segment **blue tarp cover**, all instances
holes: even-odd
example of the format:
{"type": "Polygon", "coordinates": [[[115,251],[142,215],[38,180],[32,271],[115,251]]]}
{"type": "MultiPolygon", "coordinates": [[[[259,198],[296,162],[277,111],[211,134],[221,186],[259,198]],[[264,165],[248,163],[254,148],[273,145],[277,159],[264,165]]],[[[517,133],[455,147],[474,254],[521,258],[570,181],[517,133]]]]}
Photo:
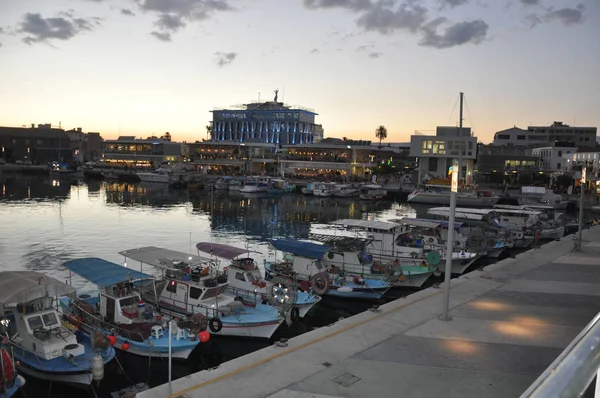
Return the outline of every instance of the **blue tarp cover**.
{"type": "Polygon", "coordinates": [[[330,248],[330,246],[308,242],[304,242],[292,239],[277,239],[270,242],[278,250],[288,253],[304,257],[317,259],[321,259],[330,248]]]}
{"type": "Polygon", "coordinates": [[[63,264],[66,268],[97,285],[98,287],[102,288],[122,282],[133,280],[148,279],[155,279],[150,275],[98,258],[84,258],[69,261],[63,264]]]}

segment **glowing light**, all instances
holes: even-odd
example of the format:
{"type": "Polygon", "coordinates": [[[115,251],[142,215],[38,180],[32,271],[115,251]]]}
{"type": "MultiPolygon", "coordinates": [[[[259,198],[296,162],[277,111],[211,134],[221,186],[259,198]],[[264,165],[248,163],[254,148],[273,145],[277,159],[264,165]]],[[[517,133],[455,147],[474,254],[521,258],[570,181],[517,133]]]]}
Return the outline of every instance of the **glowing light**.
{"type": "Polygon", "coordinates": [[[466,355],[472,355],[477,354],[480,350],[478,346],[474,343],[469,341],[461,340],[443,340],[443,344],[445,348],[452,352],[459,354],[466,355]]]}
{"type": "Polygon", "coordinates": [[[482,310],[495,311],[499,311],[506,310],[510,307],[505,304],[490,300],[478,300],[468,304],[471,307],[482,310]]]}

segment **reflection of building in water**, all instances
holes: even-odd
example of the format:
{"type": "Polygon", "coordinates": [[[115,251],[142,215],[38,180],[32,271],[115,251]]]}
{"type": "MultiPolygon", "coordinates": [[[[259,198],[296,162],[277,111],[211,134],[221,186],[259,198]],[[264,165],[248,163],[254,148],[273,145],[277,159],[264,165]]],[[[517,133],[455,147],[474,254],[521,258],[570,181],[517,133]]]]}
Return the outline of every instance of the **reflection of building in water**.
{"type": "Polygon", "coordinates": [[[336,200],[297,195],[287,195],[279,197],[245,197],[238,194],[218,191],[213,194],[212,202],[214,206],[211,210],[211,192],[204,193],[201,197],[193,199],[194,211],[200,211],[212,215],[211,228],[215,231],[223,231],[263,239],[285,236],[303,239],[308,237],[311,223],[326,223],[341,218],[361,218],[367,213],[391,208],[391,202],[363,203],[357,200],[345,199],[336,200]]]}
{"type": "Polygon", "coordinates": [[[163,184],[126,183],[122,182],[110,182],[105,184],[106,202],[110,204],[117,204],[127,206],[139,205],[157,207],[166,207],[186,203],[188,199],[187,191],[177,190],[171,189],[163,184]]]}
{"type": "Polygon", "coordinates": [[[71,188],[71,184],[67,181],[62,181],[54,180],[45,175],[35,175],[11,173],[0,175],[0,200],[15,201],[21,200],[52,199],[61,200],[65,198],[69,195],[71,188]]]}

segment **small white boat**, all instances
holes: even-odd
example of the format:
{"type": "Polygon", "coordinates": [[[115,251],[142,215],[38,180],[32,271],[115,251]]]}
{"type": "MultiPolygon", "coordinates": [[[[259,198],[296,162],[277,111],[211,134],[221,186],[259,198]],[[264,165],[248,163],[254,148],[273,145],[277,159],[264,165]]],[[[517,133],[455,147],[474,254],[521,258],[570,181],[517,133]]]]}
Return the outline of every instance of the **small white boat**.
{"type": "Polygon", "coordinates": [[[241,193],[251,194],[260,193],[266,193],[269,185],[270,177],[249,177],[246,181],[245,185],[240,189],[241,193]]]}
{"type": "Polygon", "coordinates": [[[368,184],[361,187],[359,196],[361,200],[374,200],[374,201],[383,199],[387,196],[387,191],[383,189],[382,185],[374,184],[368,184]]]}
{"type": "Polygon", "coordinates": [[[144,172],[136,172],[136,174],[142,182],[159,183],[163,183],[167,184],[170,182],[170,178],[171,174],[170,170],[160,168],[154,171],[144,172]]]}
{"type": "Polygon", "coordinates": [[[334,183],[315,183],[313,189],[313,195],[319,197],[329,197],[333,196],[333,195],[336,190],[336,184],[334,183]]]}

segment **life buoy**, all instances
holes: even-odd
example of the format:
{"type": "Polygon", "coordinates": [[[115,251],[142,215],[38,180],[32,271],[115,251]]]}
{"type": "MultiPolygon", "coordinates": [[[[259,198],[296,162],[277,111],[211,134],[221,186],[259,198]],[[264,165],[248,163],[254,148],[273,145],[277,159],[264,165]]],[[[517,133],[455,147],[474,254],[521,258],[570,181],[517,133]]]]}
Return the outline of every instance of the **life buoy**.
{"type": "Polygon", "coordinates": [[[222,329],[223,325],[221,320],[220,319],[215,317],[216,318],[212,318],[209,322],[209,329],[214,333],[219,333],[222,329]]]}
{"type": "Polygon", "coordinates": [[[434,240],[431,236],[429,239],[428,237],[428,242],[431,243],[435,242],[434,241],[434,240]]]}
{"type": "Polygon", "coordinates": [[[15,366],[9,353],[4,349],[0,349],[0,360],[2,365],[0,368],[0,392],[5,392],[4,387],[8,388],[13,387],[16,376],[15,366]]]}
{"type": "Polygon", "coordinates": [[[524,233],[522,232],[517,232],[516,237],[518,239],[522,239],[524,237],[524,233]]]}
{"type": "Polygon", "coordinates": [[[290,318],[292,322],[298,322],[300,319],[300,312],[298,307],[295,306],[291,308],[290,313],[290,318]]]}
{"type": "Polygon", "coordinates": [[[438,268],[437,267],[434,271],[434,276],[436,277],[440,277],[442,275],[442,271],[438,268]]]}
{"type": "Polygon", "coordinates": [[[327,273],[318,273],[311,278],[311,287],[314,292],[318,295],[325,295],[330,290],[331,284],[329,277],[327,273]]]}

